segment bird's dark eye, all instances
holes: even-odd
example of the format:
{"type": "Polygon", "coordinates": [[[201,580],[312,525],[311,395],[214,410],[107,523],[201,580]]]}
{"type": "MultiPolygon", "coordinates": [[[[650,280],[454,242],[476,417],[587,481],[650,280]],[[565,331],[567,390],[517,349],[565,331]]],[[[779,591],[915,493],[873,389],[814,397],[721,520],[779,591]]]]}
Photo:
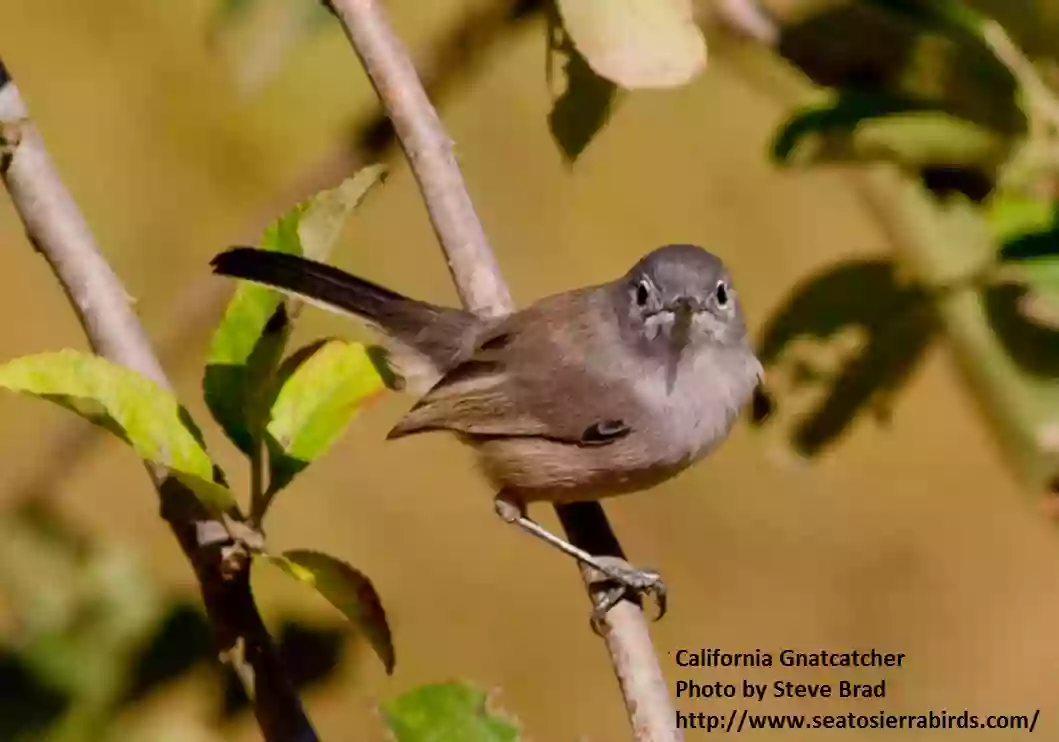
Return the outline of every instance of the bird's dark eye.
{"type": "Polygon", "coordinates": [[[649,297],[649,287],[646,281],[642,280],[638,284],[636,290],[636,301],[639,307],[643,307],[647,304],[649,297]]]}
{"type": "Polygon", "coordinates": [[[722,307],[726,306],[729,300],[729,291],[725,281],[719,281],[715,289],[715,296],[718,306],[722,307]]]}

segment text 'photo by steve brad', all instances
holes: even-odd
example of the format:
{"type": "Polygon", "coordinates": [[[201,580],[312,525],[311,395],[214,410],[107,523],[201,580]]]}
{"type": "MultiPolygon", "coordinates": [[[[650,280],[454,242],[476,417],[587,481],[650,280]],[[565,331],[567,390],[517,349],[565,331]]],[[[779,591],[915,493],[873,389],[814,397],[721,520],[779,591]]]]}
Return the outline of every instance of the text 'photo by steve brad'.
{"type": "Polygon", "coordinates": [[[1059,200],[1059,4],[1048,0],[515,0],[197,0],[191,4],[12,0],[0,26],[0,256],[0,582],[0,740],[15,742],[619,741],[690,742],[718,735],[842,741],[1059,738],[1059,200]]]}

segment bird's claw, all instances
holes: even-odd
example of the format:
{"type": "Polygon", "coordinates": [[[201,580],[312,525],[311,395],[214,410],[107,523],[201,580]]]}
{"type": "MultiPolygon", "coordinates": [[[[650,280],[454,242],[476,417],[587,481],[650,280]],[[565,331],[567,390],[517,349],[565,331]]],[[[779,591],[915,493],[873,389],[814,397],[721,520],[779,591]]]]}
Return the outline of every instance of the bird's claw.
{"type": "Polygon", "coordinates": [[[650,596],[657,605],[658,611],[654,621],[660,620],[665,614],[667,609],[667,589],[658,572],[653,570],[636,568],[624,560],[616,557],[597,557],[595,568],[591,577],[594,606],[591,617],[592,628],[598,634],[602,634],[603,623],[606,613],[620,601],[631,593],[638,599],[642,596],[650,596]]]}

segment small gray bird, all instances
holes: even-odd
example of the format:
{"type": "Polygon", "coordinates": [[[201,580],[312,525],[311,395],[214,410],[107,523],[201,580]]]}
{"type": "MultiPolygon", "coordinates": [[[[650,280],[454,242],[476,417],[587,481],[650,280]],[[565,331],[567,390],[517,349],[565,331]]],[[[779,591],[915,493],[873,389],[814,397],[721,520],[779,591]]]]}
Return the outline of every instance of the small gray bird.
{"type": "MultiPolygon", "coordinates": [[[[660,576],[594,556],[547,531],[526,516],[527,502],[563,503],[599,499],[652,487],[691,466],[724,440],[764,373],[750,346],[738,297],[723,262],[707,249],[679,243],[651,251],[618,280],[550,296],[508,316],[488,321],[470,312],[415,300],[326,265],[288,254],[236,247],[213,258],[215,273],[265,284],[327,309],[357,315],[381,332],[391,371],[403,386],[423,396],[389,433],[388,439],[437,429],[451,431],[477,450],[483,470],[497,490],[497,513],[629,589],[662,592],[660,576]]],[[[597,618],[622,596],[620,592],[597,603],[597,618]]]]}

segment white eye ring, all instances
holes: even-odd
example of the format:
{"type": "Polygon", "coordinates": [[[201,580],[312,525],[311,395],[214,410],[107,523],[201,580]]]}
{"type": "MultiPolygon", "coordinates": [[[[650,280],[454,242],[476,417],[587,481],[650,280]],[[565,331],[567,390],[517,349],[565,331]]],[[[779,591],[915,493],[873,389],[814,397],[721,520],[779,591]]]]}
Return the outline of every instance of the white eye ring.
{"type": "Polygon", "coordinates": [[[641,279],[638,283],[636,288],[635,299],[638,306],[642,307],[646,306],[650,297],[651,287],[650,283],[645,279],[641,279]]]}
{"type": "Polygon", "coordinates": [[[719,307],[723,307],[727,306],[730,300],[730,288],[724,280],[720,280],[715,287],[715,298],[719,307]]]}

